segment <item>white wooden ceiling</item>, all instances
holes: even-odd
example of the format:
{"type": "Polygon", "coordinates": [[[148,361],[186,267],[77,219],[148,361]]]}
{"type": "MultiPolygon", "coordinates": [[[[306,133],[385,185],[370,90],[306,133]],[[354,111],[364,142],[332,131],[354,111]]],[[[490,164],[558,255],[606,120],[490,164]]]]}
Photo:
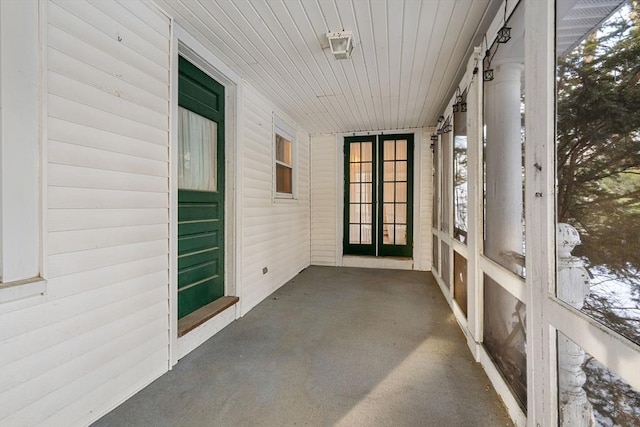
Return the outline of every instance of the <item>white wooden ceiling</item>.
{"type": "Polygon", "coordinates": [[[154,0],[181,25],[242,77],[312,134],[410,128],[434,125],[440,112],[454,91],[474,45],[480,44],[481,36],[500,6],[501,0],[154,0]],[[327,47],[325,33],[340,30],[353,30],[355,46],[350,60],[335,60],[327,47]]]}

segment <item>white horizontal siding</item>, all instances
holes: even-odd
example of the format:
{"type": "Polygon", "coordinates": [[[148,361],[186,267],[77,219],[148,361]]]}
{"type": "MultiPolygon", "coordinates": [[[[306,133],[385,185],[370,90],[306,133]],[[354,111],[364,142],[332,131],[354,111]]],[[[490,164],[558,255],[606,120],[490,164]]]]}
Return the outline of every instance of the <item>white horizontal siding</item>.
{"type": "Polygon", "coordinates": [[[311,264],[336,266],[336,244],[337,220],[336,216],[337,202],[336,186],[339,178],[337,174],[336,141],[336,135],[319,135],[311,137],[311,264]]]}
{"type": "Polygon", "coordinates": [[[87,425],[164,372],[168,365],[168,278],[169,182],[168,177],[169,53],[170,21],[144,1],[115,2],[51,1],[47,3],[47,77],[47,169],[45,263],[48,272],[47,295],[34,297],[28,305],[23,301],[3,304],[0,316],[0,424],[4,426],[43,425],[87,425]]]}
{"type": "Polygon", "coordinates": [[[310,264],[310,254],[309,159],[309,135],[299,128],[296,135],[296,199],[273,199],[274,171],[272,114],[274,107],[266,101],[251,87],[245,87],[243,103],[243,129],[242,212],[243,236],[241,252],[242,266],[242,309],[244,314],[258,303],[310,264]],[[262,271],[263,267],[268,267],[268,273],[263,275],[262,271]]]}

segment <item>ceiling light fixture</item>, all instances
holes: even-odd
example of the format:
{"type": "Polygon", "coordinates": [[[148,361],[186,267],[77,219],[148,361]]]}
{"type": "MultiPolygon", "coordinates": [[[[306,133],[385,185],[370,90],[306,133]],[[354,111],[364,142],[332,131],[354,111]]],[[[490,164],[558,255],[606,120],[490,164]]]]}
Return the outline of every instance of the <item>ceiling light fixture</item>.
{"type": "Polygon", "coordinates": [[[326,34],[329,44],[331,51],[335,58],[339,60],[344,59],[349,59],[353,48],[353,35],[351,31],[342,31],[338,32],[330,32],[326,34]]]}

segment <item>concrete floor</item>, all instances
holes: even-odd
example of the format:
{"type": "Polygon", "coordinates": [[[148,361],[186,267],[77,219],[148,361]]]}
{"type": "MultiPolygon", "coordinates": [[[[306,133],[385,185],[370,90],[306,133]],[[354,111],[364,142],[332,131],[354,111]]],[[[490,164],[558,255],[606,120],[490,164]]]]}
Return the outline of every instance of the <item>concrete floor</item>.
{"type": "Polygon", "coordinates": [[[509,418],[480,365],[473,361],[461,331],[430,273],[409,271],[322,267],[309,267],[242,318],[229,326],[179,362],[173,369],[97,422],[95,426],[472,426],[511,426],[509,418]]]}

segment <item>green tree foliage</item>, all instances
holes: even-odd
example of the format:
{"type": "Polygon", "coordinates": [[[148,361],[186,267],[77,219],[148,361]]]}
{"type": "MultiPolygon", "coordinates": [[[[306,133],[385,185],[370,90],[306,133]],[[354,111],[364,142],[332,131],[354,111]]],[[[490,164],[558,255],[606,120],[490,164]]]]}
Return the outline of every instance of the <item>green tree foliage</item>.
{"type": "Polygon", "coordinates": [[[640,269],[640,27],[640,1],[633,0],[626,12],[618,12],[597,32],[587,37],[580,45],[558,60],[557,135],[558,221],[570,223],[579,230],[583,244],[574,250],[574,255],[586,256],[592,265],[605,266],[621,277],[637,276],[640,269]]]}

